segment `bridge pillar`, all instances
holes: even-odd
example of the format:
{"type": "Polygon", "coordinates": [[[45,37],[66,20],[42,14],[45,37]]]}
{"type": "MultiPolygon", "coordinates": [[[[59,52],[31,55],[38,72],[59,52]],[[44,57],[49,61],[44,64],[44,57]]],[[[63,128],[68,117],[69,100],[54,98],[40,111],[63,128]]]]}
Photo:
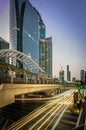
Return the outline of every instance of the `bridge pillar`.
{"type": "Polygon", "coordinates": [[[24,70],[24,76],[25,74],[24,78],[25,76],[25,82],[27,85],[28,81],[28,77],[26,72],[24,70]]]}
{"type": "Polygon", "coordinates": [[[11,82],[13,85],[14,81],[15,74],[13,73],[16,73],[12,71],[10,67],[9,68],[9,74],[11,78],[11,82]]]}
{"type": "Polygon", "coordinates": [[[13,76],[11,76],[11,82],[13,85],[13,76]]]}
{"type": "Polygon", "coordinates": [[[14,94],[13,90],[9,88],[7,89],[8,88],[2,89],[3,85],[2,83],[0,86],[1,91],[0,89],[0,108],[10,104],[13,103],[14,103],[15,99],[14,98],[14,94]]]}
{"type": "Polygon", "coordinates": [[[59,89],[58,91],[59,95],[61,93],[61,89],[59,89]]]}
{"type": "Polygon", "coordinates": [[[46,83],[49,84],[49,80],[47,78],[46,83]]]}
{"type": "Polygon", "coordinates": [[[43,78],[43,85],[45,83],[44,76],[43,78]]]}

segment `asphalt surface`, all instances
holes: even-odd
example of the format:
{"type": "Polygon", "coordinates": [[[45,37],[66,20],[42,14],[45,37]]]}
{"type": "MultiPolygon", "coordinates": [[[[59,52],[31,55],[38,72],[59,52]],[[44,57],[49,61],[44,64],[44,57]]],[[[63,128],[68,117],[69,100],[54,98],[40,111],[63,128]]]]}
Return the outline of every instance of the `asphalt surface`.
{"type": "MultiPolygon", "coordinates": [[[[15,122],[16,122],[21,119],[28,114],[32,112],[36,109],[40,107],[45,104],[45,103],[49,101],[49,100],[17,100],[18,101],[14,101],[16,102],[12,104],[7,106],[0,109],[0,130],[6,130],[4,129],[9,127],[7,126],[9,126],[15,122]]],[[[24,127],[20,128],[20,130],[31,130],[29,129],[34,123],[35,125],[36,121],[39,121],[45,114],[47,119],[49,115],[50,116],[51,116],[50,119],[49,119],[47,124],[45,123],[45,125],[39,130],[52,130],[50,129],[55,130],[71,130],[71,128],[74,128],[76,124],[78,118],[78,114],[71,113],[70,108],[69,110],[69,106],[66,110],[62,116],[62,117],[59,122],[55,127],[54,129],[53,126],[57,121],[59,118],[59,116],[64,109],[65,105],[62,105],[62,110],[59,110],[59,112],[57,116],[55,115],[57,114],[53,114],[53,116],[49,113],[50,114],[46,114],[49,112],[47,111],[51,111],[52,114],[56,109],[56,107],[60,107],[58,103],[57,106],[55,106],[55,109],[52,107],[52,111],[51,108],[51,107],[42,113],[31,122],[27,123],[24,127]],[[46,125],[49,123],[49,124],[48,128],[46,125]],[[51,120],[52,120],[51,124],[50,121],[51,120]],[[53,118],[53,121],[52,119],[53,118]]],[[[34,130],[38,130],[38,126],[39,126],[44,122],[45,122],[45,119],[43,119],[38,125],[34,127],[34,130]]],[[[54,98],[53,101],[55,100],[54,98]]],[[[51,100],[50,98],[50,102],[51,100]]]]}

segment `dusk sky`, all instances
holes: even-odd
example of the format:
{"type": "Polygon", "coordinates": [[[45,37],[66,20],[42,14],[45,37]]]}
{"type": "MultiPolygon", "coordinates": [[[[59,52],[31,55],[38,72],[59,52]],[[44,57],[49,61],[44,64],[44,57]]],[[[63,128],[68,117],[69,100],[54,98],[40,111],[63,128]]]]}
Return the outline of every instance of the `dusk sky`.
{"type": "MultiPolygon", "coordinates": [[[[46,36],[48,37],[52,36],[53,46],[53,75],[58,77],[59,71],[60,70],[62,66],[66,74],[66,66],[69,65],[72,76],[70,77],[75,77],[79,79],[80,71],[82,69],[86,70],[86,0],[30,0],[30,1],[34,7],[35,6],[41,15],[44,22],[46,26],[46,36]]],[[[4,38],[5,40],[9,41],[9,0],[0,0],[0,36],[4,38]]],[[[65,77],[66,80],[66,76],[65,77]]]]}

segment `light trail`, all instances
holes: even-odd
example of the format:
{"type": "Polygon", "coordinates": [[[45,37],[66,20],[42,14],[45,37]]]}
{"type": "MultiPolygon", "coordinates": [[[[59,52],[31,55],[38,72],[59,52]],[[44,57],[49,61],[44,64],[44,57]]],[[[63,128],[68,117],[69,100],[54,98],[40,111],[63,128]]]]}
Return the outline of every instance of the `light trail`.
{"type": "MultiPolygon", "coordinates": [[[[21,128],[21,126],[22,126],[29,122],[33,119],[40,115],[41,114],[46,110],[47,110],[53,106],[51,105],[54,105],[57,101],[55,99],[55,102],[54,100],[52,104],[52,101],[49,102],[45,104],[39,108],[34,111],[29,114],[31,115],[26,116],[28,117],[23,118],[15,124],[14,122],[14,126],[13,126],[10,128],[8,129],[11,130],[13,128],[15,130],[21,128]],[[16,129],[15,127],[16,125],[16,129]]],[[[61,97],[59,96],[58,96],[59,98],[61,97]]],[[[59,99],[58,98],[58,100],[59,100],[59,99]]],[[[61,99],[60,98],[60,100],[61,100],[61,99]]]]}
{"type": "MultiPolygon", "coordinates": [[[[63,115],[65,111],[68,107],[70,105],[66,106],[65,106],[63,110],[61,112],[59,116],[59,119],[58,117],[54,124],[51,130],[54,130],[58,124],[63,115]]],[[[70,101],[70,99],[68,104],[70,104],[72,101],[70,101]]],[[[56,114],[55,118],[57,116],[56,114]]],[[[50,125],[49,123],[48,127],[50,125]]],[[[46,128],[45,130],[47,130],[46,128]]]]}
{"type": "MultiPolygon", "coordinates": [[[[64,100],[64,97],[63,97],[58,101],[58,104],[56,99],[56,103],[54,103],[55,106],[52,105],[52,107],[51,110],[46,113],[42,118],[40,119],[29,129],[32,130],[41,121],[43,122],[41,125],[45,124],[47,121],[49,121],[49,119],[54,115],[56,114],[56,112],[59,112],[59,111],[64,104],[67,104],[67,101],[65,101],[66,99],[64,100]],[[46,116],[50,113],[50,115],[48,116],[46,120],[46,116]],[[44,122],[42,121],[45,118],[44,122]],[[56,109],[56,108],[58,108],[56,109]],[[63,99],[63,100],[62,99],[63,99]],[[63,101],[64,101],[64,102],[63,101]],[[55,109],[55,110],[54,109],[55,109]],[[48,118],[49,117],[49,118],[48,118]]],[[[69,99],[68,100],[69,100],[69,99]]],[[[40,127],[41,127],[41,126],[40,127]]],[[[40,128],[39,128],[40,129],[40,128]]]]}
{"type": "MultiPolygon", "coordinates": [[[[58,106],[55,106],[43,116],[41,116],[43,117],[39,119],[30,129],[30,130],[35,129],[33,128],[39,124],[37,123],[39,123],[44,119],[50,114],[52,113],[50,112],[53,112],[56,108],[58,106]]],[[[44,121],[43,123],[45,123],[44,121]]],[[[47,120],[46,119],[46,121],[47,121],[47,120]]]]}
{"type": "Polygon", "coordinates": [[[52,122],[54,118],[54,117],[60,115],[61,111],[64,111],[66,109],[66,105],[67,106],[71,103],[69,102],[71,99],[71,97],[73,93],[75,90],[69,90],[63,93],[58,95],[57,98],[55,98],[50,101],[49,101],[45,104],[33,111],[29,114],[13,124],[14,125],[10,125],[12,126],[7,129],[10,130],[18,130],[27,124],[28,124],[28,129],[31,130],[35,128],[33,127],[37,127],[37,130],[41,129],[45,125],[51,121],[51,117],[53,117],[52,122]],[[34,119],[35,120],[36,120],[34,125],[33,122],[34,124],[34,119]],[[31,126],[29,129],[29,125],[31,124],[31,126]],[[39,124],[41,124],[40,126],[39,128],[39,124]],[[39,118],[38,119],[38,120],[35,119],[39,118]],[[45,115],[42,114],[44,113],[45,115]]]}
{"type": "MultiPolygon", "coordinates": [[[[37,128],[37,130],[40,130],[43,129],[42,127],[44,127],[45,124],[48,124],[49,125],[48,123],[50,122],[51,119],[54,118],[55,116],[59,116],[60,113],[63,112],[65,108],[67,108],[68,106],[66,106],[66,104],[69,101],[69,99],[66,99],[66,101],[64,101],[64,103],[62,102],[63,104],[60,104],[60,106],[56,105],[56,107],[57,109],[53,111],[47,118],[45,118],[44,122],[41,123],[40,127],[37,128]],[[57,107],[58,107],[58,108],[57,107]],[[57,113],[57,114],[56,114],[57,113]]],[[[31,128],[30,130],[32,130],[31,128]]],[[[39,124],[38,125],[39,126],[39,124]]],[[[32,127],[31,127],[32,128],[32,127]]]]}

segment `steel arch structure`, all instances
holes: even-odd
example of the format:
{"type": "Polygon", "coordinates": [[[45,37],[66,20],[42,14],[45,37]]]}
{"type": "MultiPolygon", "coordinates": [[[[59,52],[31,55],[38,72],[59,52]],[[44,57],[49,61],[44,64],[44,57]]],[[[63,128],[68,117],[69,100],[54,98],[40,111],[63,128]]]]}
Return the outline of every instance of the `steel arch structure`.
{"type": "MultiPolygon", "coordinates": [[[[45,72],[38,64],[27,55],[19,51],[10,49],[3,49],[5,50],[0,50],[0,58],[1,60],[5,59],[5,61],[9,61],[10,57],[11,58],[17,61],[17,60],[21,62],[25,67],[27,71],[31,71],[33,69],[37,69],[39,73],[44,74],[45,72]]],[[[9,62],[9,64],[10,64],[10,63],[9,62]]],[[[16,66],[16,65],[15,64],[15,66],[16,66]]]]}

